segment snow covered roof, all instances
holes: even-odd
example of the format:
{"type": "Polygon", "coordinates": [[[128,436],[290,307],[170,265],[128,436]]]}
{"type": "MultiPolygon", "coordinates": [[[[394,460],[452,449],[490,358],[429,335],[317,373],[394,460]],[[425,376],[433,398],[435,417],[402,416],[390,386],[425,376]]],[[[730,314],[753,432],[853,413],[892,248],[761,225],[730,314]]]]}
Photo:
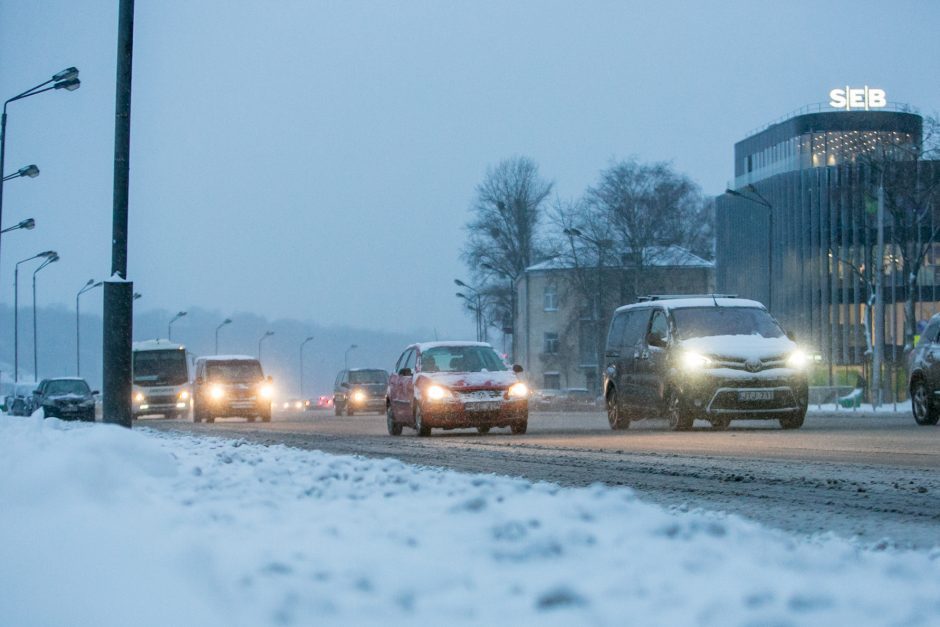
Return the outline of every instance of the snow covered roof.
{"type": "Polygon", "coordinates": [[[156,339],[133,342],[133,351],[159,350],[174,349],[185,350],[185,346],[167,339],[160,339],[156,339]]]}
{"type": "Polygon", "coordinates": [[[240,355],[235,354],[231,355],[224,355],[202,356],[197,359],[208,361],[240,361],[245,360],[254,361],[258,361],[256,357],[245,355],[240,355]]]}
{"type": "Polygon", "coordinates": [[[436,341],[432,342],[416,343],[417,348],[422,352],[433,348],[446,347],[480,346],[492,348],[491,344],[485,342],[469,341],[436,341]]]}
{"type": "Polygon", "coordinates": [[[696,307],[745,307],[765,309],[764,305],[757,301],[746,299],[723,297],[711,298],[713,297],[691,297],[687,298],[670,298],[666,299],[645,301],[623,306],[617,309],[617,311],[628,310],[634,308],[645,307],[653,305],[668,309],[672,309],[696,307]]]}
{"type": "MultiPolygon", "coordinates": [[[[688,250],[678,245],[668,246],[651,246],[644,249],[643,254],[643,265],[654,267],[692,267],[709,268],[714,267],[714,262],[706,260],[694,254],[688,250]]],[[[575,267],[569,259],[556,257],[534,265],[527,267],[525,271],[563,270],[575,267]]],[[[589,253],[583,265],[592,265],[596,263],[590,259],[589,253]]],[[[621,254],[628,262],[625,266],[629,267],[629,250],[621,254]]],[[[623,267],[618,264],[610,264],[606,267],[623,267]]]]}

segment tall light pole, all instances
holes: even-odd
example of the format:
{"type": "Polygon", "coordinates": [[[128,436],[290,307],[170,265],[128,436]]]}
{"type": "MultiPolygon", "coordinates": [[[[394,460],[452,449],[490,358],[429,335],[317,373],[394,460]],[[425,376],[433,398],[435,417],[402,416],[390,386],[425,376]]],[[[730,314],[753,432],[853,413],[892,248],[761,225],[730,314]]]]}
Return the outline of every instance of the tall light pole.
{"type": "Polygon", "coordinates": [[[759,193],[754,185],[748,184],[743,189],[756,197],[755,198],[734,190],[726,189],[726,194],[743,199],[762,206],[766,208],[768,212],[768,245],[767,249],[768,253],[768,292],[767,309],[772,312],[773,308],[773,262],[774,240],[774,212],[772,204],[763,196],[759,193]]]}
{"type": "MultiPolygon", "coordinates": [[[[3,190],[3,182],[8,178],[2,175],[5,169],[5,157],[7,114],[7,107],[10,103],[43,93],[47,91],[64,89],[70,92],[78,89],[81,83],[78,77],[79,72],[77,68],[70,67],[54,75],[49,79],[5,101],[0,119],[0,224],[2,224],[3,190]]],[[[38,175],[38,169],[33,166],[26,166],[35,168],[35,174],[23,174],[27,176],[33,176],[38,175]]]]}
{"type": "Polygon", "coordinates": [[[14,284],[14,382],[18,381],[18,283],[18,267],[22,264],[35,259],[43,259],[47,260],[53,257],[57,257],[56,251],[45,251],[19,261],[15,263],[14,284]]]}
{"type": "Polygon", "coordinates": [[[2,181],[5,182],[17,178],[25,177],[32,178],[36,178],[40,173],[39,167],[33,164],[25,166],[13,173],[2,177],[2,181]]]}
{"type": "MultiPolygon", "coordinates": [[[[476,318],[477,334],[477,341],[484,341],[487,335],[486,330],[486,323],[483,316],[482,303],[482,295],[477,288],[466,283],[459,279],[454,279],[455,285],[469,290],[474,294],[476,318]]],[[[466,299],[469,303],[473,301],[458,292],[458,297],[466,299]]],[[[475,310],[472,306],[470,310],[475,310]]]]}
{"type": "Polygon", "coordinates": [[[79,297],[83,294],[102,285],[102,281],[96,281],[93,279],[89,279],[81,289],[77,292],[75,301],[76,317],[76,376],[80,376],[80,308],[79,297]]]}
{"type": "Polygon", "coordinates": [[[304,346],[315,338],[313,336],[308,336],[300,345],[299,350],[300,354],[299,367],[300,398],[303,399],[304,395],[304,346]]]}
{"type": "Polygon", "coordinates": [[[37,313],[37,274],[49,265],[56,262],[60,259],[57,253],[43,261],[34,271],[32,278],[32,296],[33,306],[32,310],[33,316],[33,334],[34,370],[34,380],[39,381],[38,360],[38,336],[37,313]]]}
{"type": "Polygon", "coordinates": [[[262,344],[265,339],[269,337],[274,335],[273,331],[268,330],[259,338],[258,343],[258,359],[260,363],[262,354],[262,344]]]}
{"type": "Polygon", "coordinates": [[[218,355],[219,353],[219,332],[221,328],[233,322],[230,318],[226,318],[216,327],[215,332],[215,354],[218,355]]]}
{"type": "Polygon", "coordinates": [[[344,370],[348,370],[349,366],[348,365],[348,358],[349,352],[359,347],[357,344],[351,344],[346,350],[344,356],[344,370]]]}
{"type": "Polygon", "coordinates": [[[172,340],[171,329],[172,331],[172,326],[175,322],[185,316],[189,313],[186,311],[180,311],[168,322],[168,340],[172,340]]]}
{"type": "Polygon", "coordinates": [[[0,230],[0,233],[5,233],[16,230],[22,229],[27,230],[31,230],[35,228],[36,224],[34,218],[28,218],[21,221],[17,224],[8,228],[0,230]]]}

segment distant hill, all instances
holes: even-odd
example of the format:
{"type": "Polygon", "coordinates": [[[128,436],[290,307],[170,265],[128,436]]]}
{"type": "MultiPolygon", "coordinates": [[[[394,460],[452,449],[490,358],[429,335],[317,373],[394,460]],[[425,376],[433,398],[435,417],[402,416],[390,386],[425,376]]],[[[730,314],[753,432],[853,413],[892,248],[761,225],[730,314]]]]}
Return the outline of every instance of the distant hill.
{"type": "MultiPolygon", "coordinates": [[[[307,397],[330,392],[336,374],[343,366],[344,351],[353,343],[359,347],[349,352],[350,367],[374,366],[390,370],[402,349],[411,342],[434,339],[434,331],[418,331],[413,334],[393,333],[340,326],[322,326],[313,322],[289,319],[270,320],[252,313],[227,314],[193,307],[173,325],[173,339],[185,345],[192,355],[213,354],[215,327],[228,316],[234,321],[219,331],[219,350],[223,353],[257,354],[259,338],[269,329],[275,334],[263,341],[262,360],[266,373],[272,374],[280,397],[299,395],[300,343],[311,334],[315,339],[304,348],[304,392],[307,397]]],[[[41,376],[74,376],[76,372],[75,312],[61,306],[37,309],[39,370],[41,376]]],[[[83,313],[81,319],[81,373],[93,387],[101,388],[102,319],[97,313],[83,313]]],[[[167,324],[174,312],[147,309],[136,314],[134,322],[134,340],[167,337],[167,324]]],[[[0,305],[0,374],[5,381],[11,376],[13,359],[13,323],[12,306],[0,305]]],[[[31,379],[33,366],[32,308],[20,308],[20,379],[31,379]]]]}

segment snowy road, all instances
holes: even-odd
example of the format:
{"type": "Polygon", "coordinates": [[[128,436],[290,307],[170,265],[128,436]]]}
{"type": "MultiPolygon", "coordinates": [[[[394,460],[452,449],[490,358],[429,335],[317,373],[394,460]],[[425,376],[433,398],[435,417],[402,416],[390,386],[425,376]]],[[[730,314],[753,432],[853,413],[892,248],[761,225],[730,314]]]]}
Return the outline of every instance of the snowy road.
{"type": "Polygon", "coordinates": [[[686,433],[667,433],[659,421],[640,422],[626,432],[611,432],[602,413],[532,414],[528,435],[519,437],[495,431],[486,437],[469,431],[435,432],[430,439],[419,439],[408,429],[400,439],[386,436],[383,416],[335,417],[322,411],[276,415],[272,424],[249,423],[235,419],[199,426],[183,421],[144,420],[140,423],[156,428],[243,438],[258,443],[276,443],[334,453],[398,458],[402,461],[474,472],[489,472],[582,487],[595,482],[633,487],[647,500],[668,506],[701,508],[735,513],[777,528],[807,534],[831,532],[872,544],[885,540],[900,546],[923,547],[940,545],[940,429],[917,427],[909,415],[810,415],[802,430],[784,432],[771,423],[739,423],[724,433],[702,428],[686,433]]]}

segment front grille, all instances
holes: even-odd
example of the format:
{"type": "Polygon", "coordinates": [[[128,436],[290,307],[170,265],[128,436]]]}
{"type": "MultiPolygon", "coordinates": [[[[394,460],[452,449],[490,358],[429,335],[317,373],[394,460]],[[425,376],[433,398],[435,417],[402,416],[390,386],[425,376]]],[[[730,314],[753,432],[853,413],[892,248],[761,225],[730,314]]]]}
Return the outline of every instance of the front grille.
{"type": "Polygon", "coordinates": [[[153,396],[149,396],[146,401],[151,405],[164,405],[175,404],[176,400],[176,395],[157,395],[153,396]]]}
{"type": "Polygon", "coordinates": [[[792,389],[788,387],[782,387],[770,388],[758,386],[741,386],[734,388],[718,388],[708,406],[708,411],[735,411],[746,412],[751,411],[756,412],[789,409],[795,409],[797,405],[792,389]],[[772,400],[739,400],[739,392],[758,389],[772,390],[774,395],[772,400]]]}
{"type": "Polygon", "coordinates": [[[770,369],[786,367],[786,356],[778,355],[763,359],[757,359],[751,360],[726,357],[717,357],[714,363],[715,367],[732,369],[755,373],[770,369]]]}

